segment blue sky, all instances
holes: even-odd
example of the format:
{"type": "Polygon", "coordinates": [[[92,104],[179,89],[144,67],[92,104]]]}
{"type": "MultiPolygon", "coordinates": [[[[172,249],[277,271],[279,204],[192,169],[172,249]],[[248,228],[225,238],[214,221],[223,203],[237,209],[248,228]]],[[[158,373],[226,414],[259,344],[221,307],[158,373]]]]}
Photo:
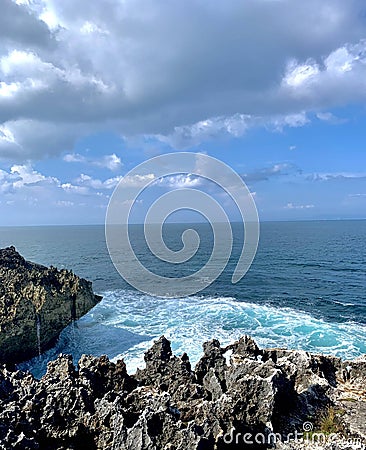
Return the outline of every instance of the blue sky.
{"type": "MultiPolygon", "coordinates": [[[[366,10],[362,0],[259,0],[216,2],[188,1],[184,3],[140,0],[108,1],[3,0],[0,24],[0,225],[75,224],[103,223],[109,199],[120,179],[137,164],[159,154],[181,151],[202,152],[226,162],[243,177],[254,196],[261,220],[290,220],[366,218],[366,154],[365,150],[366,98],[366,10]]],[[[175,186],[171,182],[167,189],[182,187],[180,177],[175,186]]]]}

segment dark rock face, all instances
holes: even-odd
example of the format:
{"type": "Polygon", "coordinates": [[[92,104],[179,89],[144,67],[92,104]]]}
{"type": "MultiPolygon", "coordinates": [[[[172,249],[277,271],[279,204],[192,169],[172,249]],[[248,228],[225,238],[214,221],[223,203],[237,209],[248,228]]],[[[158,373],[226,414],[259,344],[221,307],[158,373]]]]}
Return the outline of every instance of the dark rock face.
{"type": "MultiPolygon", "coordinates": [[[[274,448],[285,449],[306,448],[301,444],[272,443],[271,434],[276,433],[286,439],[287,433],[302,430],[303,422],[314,421],[330,405],[342,405],[343,410],[349,413],[342,416],[343,428],[354,437],[365,438],[366,400],[363,387],[366,380],[366,364],[364,358],[351,362],[343,362],[337,358],[279,349],[260,350],[251,338],[245,337],[223,349],[216,339],[204,344],[204,355],[193,372],[187,354],[178,357],[173,355],[168,339],[161,337],[145,355],[146,368],[130,376],[123,361],[112,363],[104,356],[98,358],[84,355],[75,368],[70,356],[60,355],[57,360],[49,363],[46,375],[38,381],[29,374],[2,368],[0,372],[0,448],[71,449],[183,450],[257,449],[274,448]],[[261,438],[258,443],[245,444],[242,438],[249,433],[253,438],[258,434],[261,438]]],[[[339,447],[333,443],[331,449],[356,447],[339,447]]],[[[309,449],[327,447],[305,446],[309,449]]]]}
{"type": "Polygon", "coordinates": [[[4,249],[0,249],[0,362],[16,363],[29,358],[50,347],[61,331],[73,320],[79,318],[91,309],[101,298],[93,294],[91,282],[84,280],[67,270],[58,270],[52,267],[48,268],[25,260],[12,246],[4,249]]]}

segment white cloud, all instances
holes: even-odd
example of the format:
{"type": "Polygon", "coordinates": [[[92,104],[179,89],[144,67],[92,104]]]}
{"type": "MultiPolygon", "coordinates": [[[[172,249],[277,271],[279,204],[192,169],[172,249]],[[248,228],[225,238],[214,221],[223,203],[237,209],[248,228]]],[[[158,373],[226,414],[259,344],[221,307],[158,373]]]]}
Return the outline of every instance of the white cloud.
{"type": "Polygon", "coordinates": [[[291,210],[295,209],[296,210],[311,209],[315,207],[316,206],[312,204],[298,205],[294,204],[290,202],[283,208],[291,210]]]}
{"type": "Polygon", "coordinates": [[[102,29],[97,25],[94,23],[88,21],[84,22],[84,23],[80,29],[80,32],[83,34],[89,34],[96,33],[108,35],[110,34],[108,30],[102,29]]]}
{"type": "Polygon", "coordinates": [[[330,54],[324,61],[325,65],[327,71],[340,74],[341,75],[346,72],[351,71],[355,62],[360,60],[360,55],[357,55],[354,51],[354,47],[349,47],[349,49],[344,46],[339,48],[330,54]]]}
{"type": "Polygon", "coordinates": [[[56,205],[56,206],[64,208],[65,207],[72,207],[76,204],[74,202],[65,200],[59,200],[53,203],[56,205]]]}
{"type": "Polygon", "coordinates": [[[108,155],[104,156],[101,160],[95,162],[95,165],[102,167],[105,167],[111,170],[111,171],[115,171],[121,168],[122,164],[121,159],[115,154],[111,154],[113,155],[108,155]]]}
{"type": "Polygon", "coordinates": [[[305,112],[303,111],[301,112],[272,118],[268,120],[268,126],[273,128],[277,131],[282,132],[285,127],[296,128],[304,126],[310,122],[305,112]]]}
{"type": "Polygon", "coordinates": [[[88,187],[84,186],[75,185],[71,183],[67,182],[69,183],[65,183],[61,184],[61,188],[66,192],[72,194],[85,195],[89,195],[90,193],[88,187]]]}
{"type": "Polygon", "coordinates": [[[77,153],[72,153],[70,154],[66,154],[63,159],[65,162],[76,163],[82,163],[91,165],[103,168],[106,168],[112,171],[116,171],[122,167],[122,162],[120,158],[116,154],[106,155],[100,158],[89,158],[85,156],[81,155],[77,153]]]}
{"type": "MultiPolygon", "coordinates": [[[[108,198],[108,195],[97,191],[104,190],[110,191],[115,188],[123,176],[118,176],[104,180],[94,179],[88,175],[82,174],[73,182],[62,182],[55,177],[45,175],[36,170],[28,163],[23,165],[13,165],[8,172],[4,170],[0,169],[0,192],[13,195],[17,194],[21,195],[25,194],[34,195],[37,193],[43,193],[49,197],[56,197],[63,193],[81,195],[95,195],[98,197],[108,198]]],[[[56,200],[59,206],[63,205],[62,200],[56,200]]],[[[70,202],[70,198],[64,201],[70,202]]]]}
{"type": "Polygon", "coordinates": [[[335,172],[331,173],[314,173],[306,175],[305,176],[307,180],[314,181],[330,181],[334,180],[341,181],[345,181],[359,179],[366,179],[366,173],[364,172],[335,172]]]}
{"type": "MultiPolygon", "coordinates": [[[[46,216],[55,223],[65,223],[75,220],[75,212],[75,208],[88,208],[88,213],[85,218],[95,217],[96,221],[100,223],[102,219],[102,211],[106,209],[111,189],[117,184],[119,177],[111,178],[104,181],[94,180],[86,175],[71,181],[67,180],[61,181],[55,177],[45,175],[28,163],[26,164],[13,164],[9,170],[0,169],[0,200],[2,211],[2,219],[5,224],[7,220],[6,208],[11,208],[10,218],[18,214],[20,223],[24,223],[22,217],[28,216],[31,223],[43,223],[46,216]]],[[[79,216],[76,221],[84,220],[79,216]]]]}
{"type": "Polygon", "coordinates": [[[102,181],[98,179],[95,179],[88,175],[82,174],[81,174],[79,178],[75,181],[79,184],[84,187],[85,186],[90,187],[97,190],[106,189],[110,190],[115,188],[116,186],[122,178],[122,176],[119,176],[102,181]]]}
{"type": "Polygon", "coordinates": [[[349,194],[349,197],[356,198],[366,198],[366,193],[359,193],[355,194],[349,194]]]}
{"type": "Polygon", "coordinates": [[[4,82],[0,82],[0,97],[11,97],[17,92],[19,88],[19,84],[15,82],[13,82],[8,84],[4,82]]]}
{"type": "Polygon", "coordinates": [[[121,182],[124,187],[143,187],[146,183],[154,180],[155,178],[154,174],[128,176],[118,176],[106,179],[104,181],[86,174],[82,174],[71,183],[71,182],[61,184],[61,188],[66,192],[74,194],[87,195],[95,195],[102,197],[108,198],[110,197],[103,192],[112,190],[121,182]]]}
{"type": "Polygon", "coordinates": [[[52,30],[56,30],[59,26],[63,26],[56,14],[46,3],[47,7],[44,7],[43,11],[39,16],[41,20],[47,24],[51,31],[52,30]]]}
{"type": "Polygon", "coordinates": [[[328,112],[320,112],[316,114],[317,118],[322,121],[326,121],[327,122],[332,121],[335,116],[332,113],[328,112]]]}
{"type": "Polygon", "coordinates": [[[202,182],[202,178],[189,174],[178,174],[171,176],[164,177],[158,180],[160,185],[165,186],[172,189],[191,188],[201,186],[202,182]]]}
{"type": "Polygon", "coordinates": [[[347,122],[347,119],[340,118],[336,116],[330,112],[318,112],[316,115],[317,118],[322,121],[327,122],[334,125],[339,124],[341,124],[347,122]]]}
{"type": "Polygon", "coordinates": [[[283,84],[293,87],[298,87],[307,83],[311,83],[311,81],[315,79],[315,76],[319,74],[319,68],[317,64],[313,61],[309,60],[304,64],[300,64],[295,61],[291,61],[288,65],[287,72],[283,80],[283,84]]]}
{"type": "Polygon", "coordinates": [[[54,177],[49,177],[42,174],[36,171],[29,165],[13,165],[10,170],[12,175],[16,175],[20,178],[13,183],[14,188],[21,188],[25,186],[34,186],[44,184],[50,184],[59,185],[59,180],[54,177]]]}
{"type": "Polygon", "coordinates": [[[65,162],[78,163],[84,163],[87,161],[86,157],[79,154],[78,154],[72,153],[74,154],[66,154],[63,159],[65,162]]]}
{"type": "Polygon", "coordinates": [[[152,173],[144,175],[136,175],[132,176],[128,175],[121,177],[121,182],[124,187],[142,187],[147,183],[154,181],[155,177],[156,176],[152,173]]]}
{"type": "Polygon", "coordinates": [[[366,100],[366,43],[364,35],[363,1],[325,0],[237,1],[229,0],[223,4],[188,0],[183,4],[141,0],[102,3],[96,0],[71,1],[42,0],[14,2],[4,0],[0,20],[0,125],[13,139],[8,141],[0,134],[0,158],[12,161],[34,160],[71,151],[76,140],[98,131],[111,130],[122,136],[154,136],[171,145],[181,148],[221,135],[240,136],[250,127],[265,125],[279,132],[283,127],[304,126],[308,121],[309,113],[366,100]]]}
{"type": "Polygon", "coordinates": [[[11,130],[6,126],[0,126],[0,141],[2,146],[15,144],[15,139],[13,134],[11,130]]]}
{"type": "Polygon", "coordinates": [[[229,117],[215,117],[203,120],[193,124],[181,126],[175,126],[173,132],[167,135],[156,135],[155,137],[162,142],[167,143],[176,148],[183,148],[191,145],[195,145],[199,144],[203,141],[214,138],[218,135],[229,135],[238,137],[244,134],[254,120],[250,115],[236,114],[229,117]]]}
{"type": "Polygon", "coordinates": [[[173,132],[167,135],[155,135],[154,137],[162,142],[167,143],[173,147],[182,149],[193,145],[197,145],[204,141],[221,136],[228,136],[239,137],[245,134],[248,129],[255,126],[264,126],[277,132],[282,132],[284,128],[289,127],[291,128],[302,127],[310,122],[305,112],[303,111],[298,113],[286,115],[274,115],[270,117],[244,114],[237,114],[227,117],[216,117],[202,121],[189,125],[174,127],[173,132]]]}
{"type": "Polygon", "coordinates": [[[16,175],[12,174],[0,169],[0,193],[5,194],[14,192],[14,183],[20,180],[20,177],[16,175]]]}

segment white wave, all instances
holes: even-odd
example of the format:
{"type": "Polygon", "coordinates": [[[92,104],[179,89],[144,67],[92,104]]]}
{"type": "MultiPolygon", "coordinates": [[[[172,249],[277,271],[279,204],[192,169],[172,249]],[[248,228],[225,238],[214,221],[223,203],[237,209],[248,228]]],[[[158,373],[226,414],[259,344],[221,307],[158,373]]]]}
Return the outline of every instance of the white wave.
{"type": "Polygon", "coordinates": [[[284,308],[240,302],[230,297],[192,297],[181,299],[161,299],[127,291],[106,292],[101,309],[115,312],[112,316],[104,320],[105,325],[123,328],[146,338],[146,341],[140,342],[114,358],[123,357],[131,371],[143,366],[143,354],[152,344],[153,340],[163,334],[172,341],[172,349],[177,355],[187,351],[192,363],[196,363],[202,354],[202,343],[216,337],[224,346],[248,333],[263,347],[285,347],[295,349],[303,349],[315,352],[335,354],[344,358],[353,358],[366,352],[366,327],[360,324],[327,322],[290,308],[284,308]]]}
{"type": "Polygon", "coordinates": [[[126,290],[104,292],[102,301],[85,316],[62,332],[56,346],[41,356],[22,364],[21,368],[31,370],[36,376],[40,376],[45,372],[47,361],[53,359],[60,353],[71,353],[76,363],[82,353],[88,353],[98,356],[106,353],[113,361],[123,357],[130,373],[144,366],[143,357],[145,352],[153,343],[155,339],[164,334],[172,343],[172,349],[175,354],[188,353],[193,366],[202,355],[202,343],[216,337],[224,346],[246,334],[251,335],[261,347],[284,347],[328,354],[333,354],[345,358],[354,358],[366,352],[366,326],[355,323],[337,323],[320,320],[306,313],[289,308],[282,308],[239,301],[230,297],[191,297],[180,299],[158,298],[126,290]]]}

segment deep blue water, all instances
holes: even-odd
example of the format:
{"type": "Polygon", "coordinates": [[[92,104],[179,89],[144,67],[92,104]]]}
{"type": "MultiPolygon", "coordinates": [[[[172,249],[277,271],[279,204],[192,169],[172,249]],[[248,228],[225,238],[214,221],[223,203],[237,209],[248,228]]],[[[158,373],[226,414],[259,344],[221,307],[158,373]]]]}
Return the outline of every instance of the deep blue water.
{"type": "MultiPolygon", "coordinates": [[[[233,224],[234,240],[232,258],[221,276],[210,286],[196,296],[180,299],[161,299],[139,293],[124,282],[112,264],[106,248],[103,226],[33,227],[0,228],[0,247],[14,245],[23,256],[38,263],[72,269],[79,275],[93,281],[94,290],[104,296],[103,301],[79,321],[65,329],[54,349],[22,366],[31,369],[37,376],[44,370],[46,362],[61,352],[71,352],[76,360],[82,353],[107,354],[112,358],[123,356],[131,370],[140,364],[144,352],[154,339],[163,333],[172,340],[173,349],[178,353],[186,350],[194,362],[200,357],[202,342],[215,336],[225,344],[244,334],[250,334],[263,346],[284,346],[328,353],[334,353],[344,357],[354,357],[366,352],[366,221],[315,221],[311,222],[262,222],[259,248],[255,261],[246,276],[236,285],[231,284],[231,276],[242,244],[243,232],[238,224],[233,224]]],[[[165,264],[150,255],[142,236],[142,226],[131,226],[131,236],[135,249],[151,270],[170,276],[187,274],[200,268],[208,259],[212,246],[212,236],[208,224],[193,225],[201,237],[201,246],[196,256],[183,266],[165,264]]],[[[181,233],[188,225],[168,224],[165,229],[166,244],[173,249],[181,248],[181,233]]]]}

